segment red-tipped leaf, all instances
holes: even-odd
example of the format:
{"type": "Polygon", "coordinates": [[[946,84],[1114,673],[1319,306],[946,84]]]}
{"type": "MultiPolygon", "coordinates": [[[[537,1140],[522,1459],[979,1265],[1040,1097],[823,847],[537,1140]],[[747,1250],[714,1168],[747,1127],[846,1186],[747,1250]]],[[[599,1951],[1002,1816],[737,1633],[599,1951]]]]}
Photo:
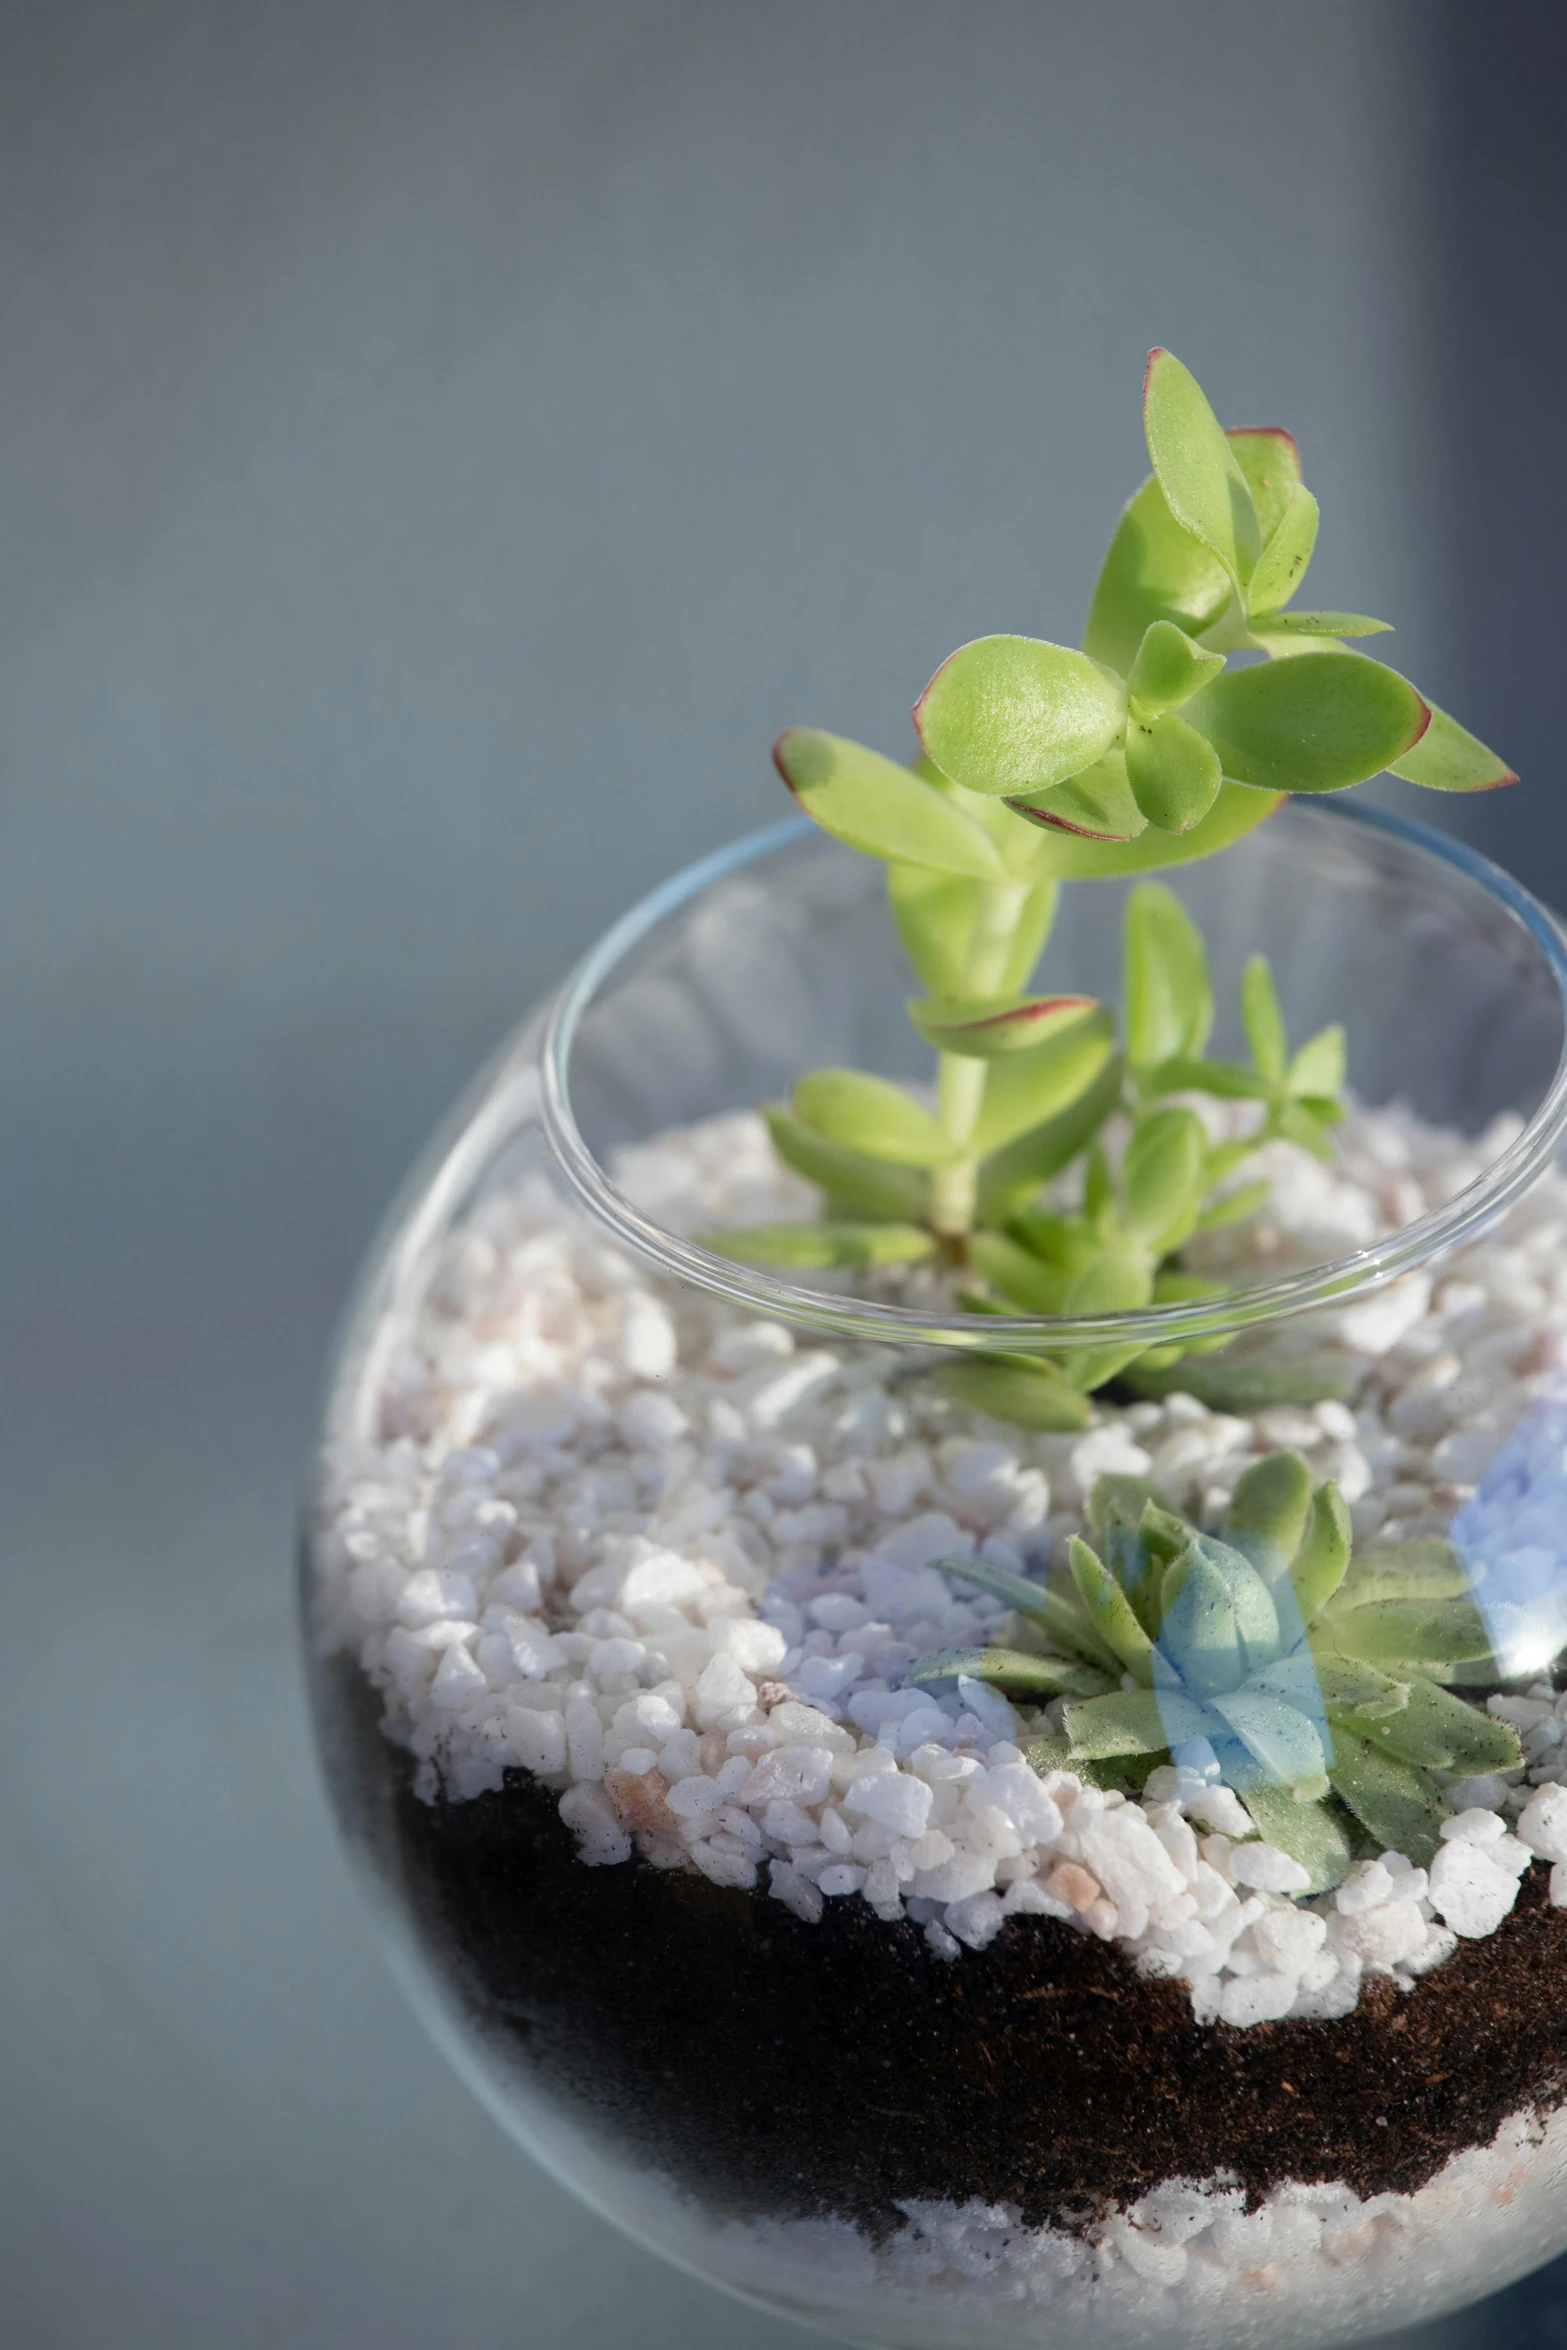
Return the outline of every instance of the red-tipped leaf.
{"type": "Polygon", "coordinates": [[[1093,997],[1083,996],[1027,997],[981,1004],[939,999],[914,1000],[907,1006],[911,1022],[923,1038],[938,1050],[980,1059],[1032,1051],[1077,1026],[1102,1025],[1103,1009],[1093,997]]]}
{"type": "Polygon", "coordinates": [[[1313,652],[1288,660],[1229,671],[1186,704],[1183,716],[1214,745],[1228,779],[1273,791],[1333,791],[1364,781],[1406,755],[1420,739],[1431,720],[1428,706],[1409,683],[1379,663],[1351,653],[1313,652]]]}
{"type": "Polygon", "coordinates": [[[772,749],[778,773],[808,815],[826,832],[848,845],[885,860],[913,864],[972,879],[996,880],[1006,873],[1002,857],[989,835],[947,795],[904,767],[863,746],[819,730],[798,727],[785,730],[772,749]]]}

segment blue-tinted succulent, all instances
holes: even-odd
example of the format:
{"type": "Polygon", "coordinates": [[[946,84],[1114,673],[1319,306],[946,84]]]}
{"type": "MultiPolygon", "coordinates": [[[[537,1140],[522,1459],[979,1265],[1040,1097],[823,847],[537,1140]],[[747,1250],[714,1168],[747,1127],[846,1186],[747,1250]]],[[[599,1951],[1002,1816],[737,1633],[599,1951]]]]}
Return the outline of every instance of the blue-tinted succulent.
{"type": "Polygon", "coordinates": [[[1335,1484],[1315,1486],[1300,1455],[1281,1451],[1256,1462],[1239,1480],[1221,1533],[1202,1532],[1168,1510],[1149,1486],[1127,1478],[1101,1478],[1090,1504],[1097,1548],[1075,1537],[1069,1545],[1069,1580],[1037,1584],[969,1561],[945,1561],[945,1571],[1001,1596],[1042,1636],[1039,1650],[945,1651],[918,1661],[909,1679],[925,1683],[967,1672],[1026,1700],[1065,1698],[1060,1735],[1036,1741],[1035,1761],[1125,1779],[1167,1754],[1216,1766],[1263,1834],[1303,1863],[1315,1888],[1335,1883],[1352,1858],[1357,1834],[1420,1859],[1432,1852],[1443,1814],[1436,1771],[1464,1774],[1513,1768],[1520,1756],[1515,1733],[1444,1684],[1494,1682],[1500,1674],[1458,1556],[1443,1542],[1416,1542],[1370,1550],[1353,1563],[1349,1516],[1335,1484]]]}

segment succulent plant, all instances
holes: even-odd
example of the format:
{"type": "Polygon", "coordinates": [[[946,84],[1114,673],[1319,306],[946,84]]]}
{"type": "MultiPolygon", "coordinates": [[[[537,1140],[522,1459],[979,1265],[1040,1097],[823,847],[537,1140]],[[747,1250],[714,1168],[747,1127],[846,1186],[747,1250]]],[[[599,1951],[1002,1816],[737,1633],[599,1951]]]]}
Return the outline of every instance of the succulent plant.
{"type": "MultiPolygon", "coordinates": [[[[1322,1153],[1341,1110],[1345,1039],[1334,1025],[1290,1053],[1266,957],[1252,957],[1242,984],[1242,1017],[1252,1057],[1247,1064],[1204,1057],[1215,1010],[1202,939],[1177,899],[1157,883],[1141,883],[1130,893],[1124,918],[1124,1037],[1118,1050],[1113,1016],[1096,1003],[1056,1000],[1039,1020],[1046,1038],[994,1059],[976,1140],[972,1219],[962,1256],[972,1282],[962,1299],[978,1313],[1082,1315],[1220,1295],[1224,1285],[1181,1269],[1179,1250],[1193,1234],[1246,1218],[1263,1203],[1269,1184],[1234,1180],[1258,1149],[1281,1135],[1322,1153]],[[1196,1092],[1256,1103],[1257,1117],[1245,1138],[1214,1143],[1190,1104],[1171,1099],[1196,1092]],[[1043,1201],[1042,1185],[1080,1165],[1076,1202],[1043,1201]],[[1112,1115],[1125,1121],[1124,1139],[1113,1158],[1102,1136],[1112,1115]]],[[[850,1070],[820,1070],[800,1079],[789,1102],[766,1111],[779,1156],[823,1190],[829,1207],[821,1221],[725,1232],[712,1238],[731,1254],[820,1268],[909,1262],[938,1253],[933,1201],[942,1166],[939,1120],[898,1086],[850,1070]]],[[[959,1398],[998,1417],[1058,1431],[1087,1423],[1090,1393],[1121,1372],[1152,1386],[1175,1364],[1223,1340],[1148,1347],[1124,1343],[1053,1355],[976,1351],[941,1375],[959,1398]]],[[[1289,1400],[1315,1400],[1332,1386],[1309,1361],[1285,1376],[1289,1400]]],[[[1236,1400],[1233,1390],[1209,1372],[1212,1401],[1236,1400]]]]}
{"type": "Polygon", "coordinates": [[[1448,1543],[1418,1539],[1353,1555],[1348,1511],[1331,1481],[1314,1487],[1302,1456],[1279,1451],[1256,1462],[1238,1480],[1221,1533],[1204,1532],[1169,1510],[1151,1486],[1128,1477],[1101,1477],[1089,1502],[1097,1547],[1073,1537],[1067,1578],[1036,1583],[968,1559],[941,1562],[944,1572],[1004,1599],[1036,1636],[1036,1647],[937,1652],[918,1661],[906,1677],[917,1685],[965,1674],[1037,1703],[1062,1698],[1060,1730],[1034,1739],[1030,1757],[1040,1769],[1058,1766],[1128,1784],[1168,1755],[1217,1768],[1263,1835],[1305,1866],[1315,1890],[1339,1881],[1360,1838],[1424,1861],[1433,1852],[1444,1813],[1437,1774],[1506,1771],[1520,1761],[1517,1735],[1453,1688],[1494,1684],[1501,1676],[1462,1562],[1448,1543]]]}
{"type": "MultiPolygon", "coordinates": [[[[1328,1029],[1289,1055],[1267,964],[1255,957],[1243,989],[1250,1066],[1203,1059],[1212,1008],[1200,939],[1169,891],[1145,885],[1128,907],[1125,1045],[1117,1055],[1111,1013],[1088,997],[1029,992],[1063,882],[1138,874],[1221,850],[1270,815],[1288,792],[1339,791],[1385,768],[1436,790],[1478,791],[1514,780],[1502,762],[1388,667],[1343,647],[1386,626],[1362,615],[1287,609],[1311,558],[1318,518],[1291,435],[1278,429],[1223,431],[1196,381],[1170,352],[1154,351],[1145,374],[1142,417],[1153,470],[1122,514],[1095,588],[1081,651],[1013,634],[976,639],[945,661],[914,705],[921,754],[907,767],[847,739],[803,727],[785,731],[773,758],[801,808],[831,836],[885,862],[890,909],[922,990],[908,1016],[937,1056],[932,1103],[881,1077],[836,1068],[812,1072],[768,1115],[778,1153],[824,1192],[823,1219],[710,1235],[729,1255],[796,1268],[861,1268],[937,1256],[975,1269],[1005,1310],[1090,1315],[1202,1294],[1174,1262],[1181,1240],[1207,1220],[1249,1212],[1262,1190],[1215,1193],[1241,1157],[1274,1135],[1324,1150],[1343,1078],[1344,1038],[1328,1029]],[[1191,1112],[1164,1098],[1196,1088],[1260,1103],[1256,1133],[1215,1153],[1191,1112]],[[1041,1187],[1084,1160],[1081,1203],[1066,1216],[1038,1210],[1041,1187]],[[1117,1169],[1100,1146],[1101,1129],[1118,1109],[1133,1122],[1117,1169]]],[[[1083,1424],[1086,1394],[1137,1358],[1103,1347],[1053,1361],[1030,1355],[960,1365],[955,1382],[988,1411],[1048,1428],[1083,1424]]],[[[1156,1379],[1175,1357],[1163,1349],[1138,1369],[1156,1379]]],[[[1204,1391],[1225,1401],[1223,1375],[1208,1372],[1204,1391]]]]}

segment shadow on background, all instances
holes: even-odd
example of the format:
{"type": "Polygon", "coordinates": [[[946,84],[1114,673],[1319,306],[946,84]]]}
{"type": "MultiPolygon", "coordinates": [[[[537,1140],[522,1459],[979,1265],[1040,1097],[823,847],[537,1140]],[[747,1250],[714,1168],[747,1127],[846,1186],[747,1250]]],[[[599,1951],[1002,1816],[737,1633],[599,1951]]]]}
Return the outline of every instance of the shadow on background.
{"type": "MultiPolygon", "coordinates": [[[[6,1638],[0,1657],[0,1839],[13,1911],[0,1956],[1,2239],[9,2341],[78,2350],[194,2343],[695,2350],[734,2339],[734,2309],[619,2243],[506,2147],[431,2053],[390,1985],[323,1818],[298,1695],[288,1590],[291,1514],[331,1323],[372,1225],[435,1118],[504,1028],[624,904],[676,865],[776,812],[764,746],[791,719],[903,744],[912,694],[956,641],[997,626],[1071,636],[1115,507],[1143,469],[1135,402],[1144,346],[1168,340],[1236,418],[1294,424],[1324,506],[1320,600],[1394,616],[1401,659],[1514,758],[1526,787],[1450,813],[1546,893],[1567,899],[1553,726],[1563,31],[1555,9],[1329,0],[1316,7],[886,0],[735,10],[713,0],[545,4],[19,0],[0,17],[1,411],[0,1087],[6,1638]]],[[[1426,2350],[1560,2341],[1567,2281],[1557,2270],[1421,2338],[1426,2350]]],[[[747,2319],[750,2343],[803,2339],[747,2319]]]]}

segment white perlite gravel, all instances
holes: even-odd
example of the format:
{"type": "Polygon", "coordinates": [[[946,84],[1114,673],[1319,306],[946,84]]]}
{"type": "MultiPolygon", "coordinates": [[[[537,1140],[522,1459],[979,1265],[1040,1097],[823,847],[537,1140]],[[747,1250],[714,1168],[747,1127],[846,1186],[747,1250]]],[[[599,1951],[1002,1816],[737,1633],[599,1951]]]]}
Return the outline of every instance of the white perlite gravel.
{"type": "MultiPolygon", "coordinates": [[[[1187,1980],[1197,2018],[1232,2023],[1347,2014],[1368,1971],[1412,1980],[1503,1920],[1533,1854],[1552,1862],[1552,1899],[1567,1893],[1567,1693],[1492,1700],[1525,1737],[1521,1772],[1454,1785],[1443,1845],[1428,1872],[1389,1852],[1311,1904],[1298,1866],[1265,1842],[1212,1768],[1155,1769],[1138,1804],[1022,1761],[1019,1717],[997,1692],[967,1679],[945,1700],[899,1683],[918,1654],[1006,1635],[1005,1611],[932,1570],[931,1560],[972,1554],[1014,1571],[1037,1567],[1082,1526],[1087,1493],[1106,1469],[1152,1477],[1182,1509],[1212,1522],[1250,1460],[1288,1445],[1343,1488],[1360,1539],[1455,1532],[1479,1571],[1550,1601],[1567,1514],[1567,1183],[1549,1176],[1480,1244],[1312,1326],[1360,1380],[1356,1403],[1215,1414],[1187,1395],[1101,1411],[1085,1435],[1031,1435],[963,1408],[885,1348],[819,1345],[690,1290],[667,1290],[571,1217],[542,1177],[487,1202],[448,1245],[422,1315],[386,1368],[374,1440],[332,1459],[323,1555],[327,1635],[352,1651],[385,1700],[387,1733],[418,1758],[417,1792],[466,1800],[520,1764],[554,1788],[585,1864],[694,1867],[722,1886],[763,1889],[809,1921],[832,1899],[861,1898],[889,1922],[908,1914],[942,1956],[983,1949],[1010,1914],[1048,1915],[1122,1944],[1144,1973],[1187,1980]]],[[[1284,1144],[1266,1154],[1275,1192],[1263,1217],[1210,1240],[1208,1262],[1301,1263],[1363,1244],[1465,1189],[1511,1135],[1500,1127],[1470,1144],[1395,1109],[1351,1115],[1333,1171],[1284,1144]]],[[[740,1113],[625,1153],[619,1180],[647,1211],[675,1230],[808,1212],[814,1196],[776,1165],[760,1119],[740,1113]]]]}
{"type": "Polygon", "coordinates": [[[848,2325],[860,2320],[906,2345],[995,2344],[1001,2350],[1027,2339],[1057,2341],[1065,2324],[1083,2323],[1102,2350],[1162,2350],[1171,2340],[1221,2341],[1231,2350],[1320,2346],[1406,2324],[1509,2281],[1558,2250],[1567,2170],[1567,2111],[1540,2123],[1521,2115],[1505,2123],[1490,2146],[1458,2152],[1422,2190],[1361,2198],[1343,2184],[1285,2183],[1249,2214],[1240,2188],[1222,2182],[1166,2181],[1135,2205],[1082,2236],[1024,2226],[1014,2206],[907,2202],[906,2224],[879,2245],[848,2220],[732,2222],[703,2243],[704,2264],[751,2293],[771,2288],[798,2308],[801,2277],[816,2278],[816,2306],[848,2325]]]}

